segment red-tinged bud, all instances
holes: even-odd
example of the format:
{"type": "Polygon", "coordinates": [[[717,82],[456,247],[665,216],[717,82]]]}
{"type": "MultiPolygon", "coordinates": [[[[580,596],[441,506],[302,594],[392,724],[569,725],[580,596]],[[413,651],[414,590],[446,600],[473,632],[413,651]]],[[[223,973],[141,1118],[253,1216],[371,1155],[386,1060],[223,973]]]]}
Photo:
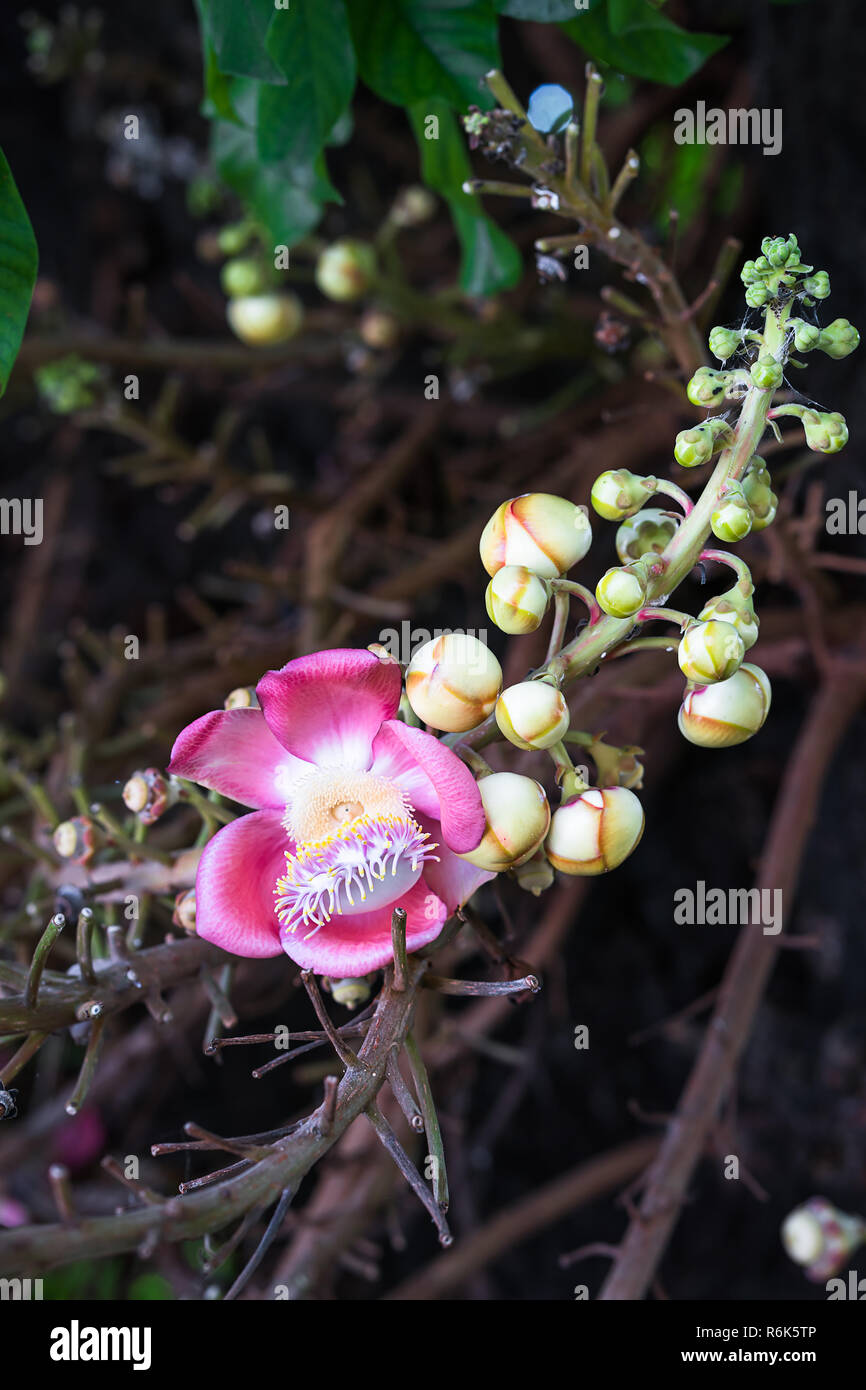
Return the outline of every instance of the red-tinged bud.
{"type": "Polygon", "coordinates": [[[175,898],[172,922],[188,934],[194,935],[196,930],[196,893],[193,887],[178,894],[175,898]]]}
{"type": "Polygon", "coordinates": [[[419,719],[437,729],[453,732],[462,732],[474,727],[492,712],[502,687],[502,670],[497,659],[482,642],[470,634],[447,633],[425,644],[414,653],[406,672],[406,692],[410,705],[419,719]]]}
{"type": "Polygon", "coordinates": [[[498,872],[521,864],[532,856],[542,843],[550,825],[550,807],[543,787],[531,778],[508,772],[483,776],[478,783],[487,824],[482,838],[475,850],[458,856],[487,871],[498,872]]]}
{"type": "Polygon", "coordinates": [[[63,858],[82,865],[87,864],[97,848],[94,824],[87,816],[77,816],[59,824],[53,832],[53,844],[58,854],[63,858]]]}
{"type": "Polygon", "coordinates": [[[591,527],[584,509],[561,497],[545,493],[529,493],[502,503],[485,527],[480,542],[481,559],[488,574],[493,576],[506,565],[524,566],[545,579],[559,577],[586,555],[591,543],[591,527]]]}
{"type": "Polygon", "coordinates": [[[640,841],[644,828],[644,813],[639,799],[626,787],[608,787],[603,789],[591,788],[564,804],[554,813],[545,846],[547,855],[554,868],[569,875],[593,876],[613,870],[628,857],[640,841]]]}
{"type": "Polygon", "coordinates": [[[691,742],[703,747],[712,748],[730,747],[745,741],[759,731],[767,718],[771,701],[771,686],[766,674],[756,665],[745,663],[729,679],[699,687],[686,693],[678,717],[680,731],[691,742]]]}
{"type": "Polygon", "coordinates": [[[136,814],[143,823],[147,825],[155,822],[176,799],[176,795],[160,771],[154,767],[137,772],[128,780],[123,789],[122,798],[128,810],[136,814]]]}

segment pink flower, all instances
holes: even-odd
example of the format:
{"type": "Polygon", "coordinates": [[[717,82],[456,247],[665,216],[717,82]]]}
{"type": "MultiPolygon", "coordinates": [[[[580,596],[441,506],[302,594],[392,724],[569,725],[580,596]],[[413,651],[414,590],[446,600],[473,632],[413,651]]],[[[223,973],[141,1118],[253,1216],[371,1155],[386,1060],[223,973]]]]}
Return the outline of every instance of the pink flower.
{"type": "Polygon", "coordinates": [[[485,823],[479,790],[468,768],[438,739],[395,718],[401,695],[400,665],[364,650],[336,649],[301,658],[265,675],[256,688],[261,709],[242,708],[208,713],[186,728],[176,740],[168,770],[257,809],[222,828],[204,848],[196,886],[196,934],[236,954],[251,957],[276,956],[283,950],[302,967],[335,977],[357,977],[391,960],[391,917],[396,906],[407,911],[407,948],[414,951],[436,939],[446,918],[491,876],[457,857],[478,845],[485,823]]]}

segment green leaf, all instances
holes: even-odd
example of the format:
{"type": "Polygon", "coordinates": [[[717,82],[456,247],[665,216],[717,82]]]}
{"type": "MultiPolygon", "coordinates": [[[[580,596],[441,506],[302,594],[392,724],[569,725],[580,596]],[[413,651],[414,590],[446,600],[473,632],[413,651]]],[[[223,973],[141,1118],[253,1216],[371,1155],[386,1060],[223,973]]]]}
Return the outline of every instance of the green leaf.
{"type": "Polygon", "coordinates": [[[621,0],[617,13],[620,31],[613,33],[609,10],[600,8],[572,20],[561,27],[591,57],[617,70],[652,81],[673,85],[680,85],[699,70],[706,60],[728,42],[727,37],[685,31],[661,14],[646,0],[621,0]]]}
{"type": "MultiPolygon", "coordinates": [[[[515,19],[539,22],[563,22],[575,17],[576,9],[575,0],[497,0],[497,9],[501,15],[515,19]]],[[[602,0],[589,0],[588,10],[596,6],[602,0]]]]}
{"type": "Polygon", "coordinates": [[[488,295],[516,284],[522,272],[522,262],[519,250],[501,229],[485,214],[477,196],[463,192],[462,186],[472,173],[461,132],[455,117],[443,100],[417,104],[408,111],[420,150],[422,175],[426,183],[448,201],[461,247],[462,258],[459,282],[465,293],[475,296],[488,295]],[[425,139],[427,116],[435,115],[439,121],[437,139],[425,139]]]}
{"type": "Polygon", "coordinates": [[[12,367],[19,351],[29,311],[38,265],[38,251],[33,229],[4,155],[0,150],[0,395],[5,390],[12,367]]]}
{"type": "Polygon", "coordinates": [[[485,73],[500,65],[494,0],[375,0],[350,0],[349,13],[361,77],[375,93],[389,102],[408,107],[420,101],[443,97],[452,107],[463,108],[466,104],[491,105],[490,97],[478,86],[485,73]]]}
{"type": "Polygon", "coordinates": [[[294,245],[318,223],[325,201],[341,201],[328,176],[323,154],[310,165],[299,165],[291,156],[279,162],[263,165],[258,158],[256,131],[217,120],[212,127],[212,155],[219,174],[267,230],[274,245],[294,245]]]}
{"type": "Polygon", "coordinates": [[[294,159],[307,164],[314,159],[350,102],[356,79],[355,55],[344,0],[291,0],[290,9],[274,12],[266,40],[267,50],[286,79],[286,86],[263,85],[258,106],[259,154],[264,162],[274,162],[290,154],[294,159]]]}
{"type": "Polygon", "coordinates": [[[265,42],[269,27],[275,17],[274,0],[200,0],[203,19],[221,71],[227,74],[258,79],[283,84],[286,80],[267,50],[265,42]]]}

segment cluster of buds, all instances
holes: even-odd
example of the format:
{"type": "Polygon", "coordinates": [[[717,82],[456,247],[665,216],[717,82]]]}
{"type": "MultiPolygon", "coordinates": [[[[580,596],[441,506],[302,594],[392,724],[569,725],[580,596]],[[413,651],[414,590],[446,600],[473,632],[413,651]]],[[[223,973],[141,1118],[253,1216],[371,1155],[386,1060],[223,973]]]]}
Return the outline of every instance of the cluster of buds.
{"type": "Polygon", "coordinates": [[[746,303],[753,308],[761,308],[771,300],[783,296],[790,298],[797,295],[808,307],[816,300],[826,298],[830,292],[829,278],[825,271],[814,272],[814,267],[802,263],[797,238],[793,233],[786,237],[765,237],[761,245],[761,255],[755,260],[746,261],[741,272],[741,278],[746,290],[746,303]]]}
{"type": "Polygon", "coordinates": [[[264,346],[282,343],[296,336],[303,322],[303,305],[295,294],[280,287],[277,272],[260,245],[249,247],[259,234],[253,224],[246,222],[224,227],[219,234],[218,242],[220,251],[229,257],[222,267],[220,277],[222,288],[227,298],[227,321],[234,334],[243,342],[251,346],[264,346]]]}

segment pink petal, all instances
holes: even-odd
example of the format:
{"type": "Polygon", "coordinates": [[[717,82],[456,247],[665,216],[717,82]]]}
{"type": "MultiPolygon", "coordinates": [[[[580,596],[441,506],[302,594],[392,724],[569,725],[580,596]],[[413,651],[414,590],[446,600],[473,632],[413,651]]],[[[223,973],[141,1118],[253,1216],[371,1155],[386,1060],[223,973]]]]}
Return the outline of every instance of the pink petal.
{"type": "Polygon", "coordinates": [[[333,649],[293,660],[280,670],[267,672],[257,686],[257,693],[266,721],[278,741],[295,756],[325,767],[369,768],[373,741],[381,724],[395,715],[401,695],[401,670],[395,661],[382,661],[363,649],[333,649]]]}
{"type": "Polygon", "coordinates": [[[276,916],[274,890],[277,880],[285,871],[285,851],[295,848],[281,823],[281,813],[274,810],[261,810],[241,817],[222,828],[206,845],[199,865],[196,882],[196,934],[229,952],[246,957],[272,957],[281,954],[280,925],[276,916]]]}
{"type": "Polygon", "coordinates": [[[410,953],[434,941],[448,915],[447,907],[421,878],[398,903],[366,914],[347,916],[335,915],[312,935],[305,937],[304,929],[299,927],[296,933],[283,932],[283,949],[302,968],[335,978],[359,977],[385,965],[392,960],[391,921],[394,905],[407,910],[407,948],[410,953]]]}
{"type": "Polygon", "coordinates": [[[241,708],[207,713],[185,728],[175,742],[168,771],[255,808],[284,808],[289,798],[286,788],[297,773],[308,770],[308,766],[288,753],[271,732],[260,710],[241,708]]]}
{"type": "Polygon", "coordinates": [[[439,860],[431,859],[425,863],[423,878],[431,889],[445,904],[450,914],[469,900],[478,887],[496,877],[495,873],[483,870],[460,858],[444,844],[440,826],[435,821],[419,815],[419,825],[431,836],[431,843],[436,843],[438,847],[435,852],[439,860]]]}
{"type": "Polygon", "coordinates": [[[405,790],[416,809],[439,820],[441,824],[441,836],[449,847],[459,853],[468,852],[477,847],[484,831],[485,818],[478,786],[469,769],[448,746],[431,735],[397,720],[389,720],[381,729],[374,743],[374,770],[386,776],[393,775],[386,769],[393,768],[394,781],[405,790]],[[414,774],[408,770],[407,758],[417,766],[414,774]],[[434,791],[436,804],[430,794],[434,791]]]}

